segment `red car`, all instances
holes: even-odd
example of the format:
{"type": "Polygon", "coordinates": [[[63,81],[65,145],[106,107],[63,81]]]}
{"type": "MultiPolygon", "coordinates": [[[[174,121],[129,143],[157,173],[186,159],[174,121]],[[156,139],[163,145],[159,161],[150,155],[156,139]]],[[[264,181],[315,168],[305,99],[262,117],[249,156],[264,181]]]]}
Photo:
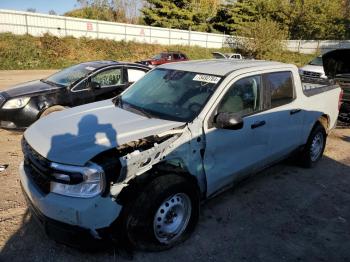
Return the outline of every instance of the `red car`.
{"type": "Polygon", "coordinates": [[[170,52],[163,52],[156,55],[151,58],[151,59],[139,61],[136,63],[140,63],[148,66],[153,67],[163,64],[172,62],[187,61],[189,60],[187,56],[184,54],[180,52],[172,51],[168,51],[170,52]]]}

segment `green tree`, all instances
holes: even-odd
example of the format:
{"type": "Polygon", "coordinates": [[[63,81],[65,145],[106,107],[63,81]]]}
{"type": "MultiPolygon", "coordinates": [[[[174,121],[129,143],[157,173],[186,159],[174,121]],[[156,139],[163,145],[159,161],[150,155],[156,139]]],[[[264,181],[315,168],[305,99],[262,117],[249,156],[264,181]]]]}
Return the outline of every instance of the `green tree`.
{"type": "Polygon", "coordinates": [[[63,15],[67,16],[90,19],[107,21],[116,22],[137,23],[139,20],[137,9],[137,0],[82,0],[76,0],[80,6],[80,8],[70,11],[63,15]]]}
{"type": "Polygon", "coordinates": [[[220,1],[216,0],[147,0],[147,4],[141,11],[143,14],[144,22],[148,25],[161,27],[182,29],[187,30],[189,29],[199,31],[205,31],[209,32],[213,31],[210,21],[216,14],[220,1]]]}
{"type": "Polygon", "coordinates": [[[343,22],[343,10],[342,12],[343,5],[342,0],[267,0],[264,4],[264,12],[272,19],[288,30],[290,39],[338,39],[344,37],[345,33],[345,27],[343,22]]]}
{"type": "Polygon", "coordinates": [[[285,40],[287,36],[287,32],[285,30],[281,29],[279,24],[269,19],[262,18],[258,20],[253,22],[246,22],[240,26],[236,33],[243,37],[239,39],[238,43],[238,47],[244,54],[248,56],[253,57],[260,59],[264,59],[272,55],[277,55],[282,53],[284,49],[285,40]]]}
{"type": "Polygon", "coordinates": [[[185,29],[191,28],[194,24],[192,20],[193,14],[191,8],[191,0],[180,0],[176,1],[166,0],[165,1],[159,0],[147,0],[148,5],[141,10],[143,14],[144,20],[147,25],[170,28],[185,29]]]}
{"type": "Polygon", "coordinates": [[[263,1],[257,0],[230,0],[223,4],[222,4],[218,10],[216,15],[212,21],[213,25],[213,28],[219,31],[223,32],[227,34],[233,34],[243,26],[247,23],[253,22],[258,20],[262,18],[263,16],[262,12],[258,12],[261,8],[263,1]]]}
{"type": "Polygon", "coordinates": [[[350,0],[242,0],[234,1],[232,0],[220,7],[215,18],[213,20],[213,27],[219,31],[232,34],[248,23],[263,19],[270,19],[279,24],[279,27],[288,31],[288,35],[290,39],[341,39],[345,38],[349,29],[349,18],[350,0]]]}
{"type": "Polygon", "coordinates": [[[213,28],[218,31],[227,34],[234,34],[236,31],[236,27],[237,25],[235,19],[235,14],[233,10],[233,5],[230,1],[229,3],[221,5],[218,9],[216,14],[214,18],[211,21],[213,28]]]}

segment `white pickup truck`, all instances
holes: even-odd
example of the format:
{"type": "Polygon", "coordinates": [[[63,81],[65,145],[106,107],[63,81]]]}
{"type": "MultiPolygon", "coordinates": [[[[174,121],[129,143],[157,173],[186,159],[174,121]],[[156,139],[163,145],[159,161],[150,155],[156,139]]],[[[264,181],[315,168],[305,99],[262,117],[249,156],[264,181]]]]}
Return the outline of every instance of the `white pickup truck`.
{"type": "Polygon", "coordinates": [[[204,60],[168,64],[157,67],[114,99],[80,106],[50,115],[38,121],[25,131],[22,144],[25,161],[20,165],[20,174],[23,191],[33,212],[45,226],[46,232],[58,241],[75,246],[94,246],[106,239],[112,239],[120,243],[129,243],[134,247],[146,250],[162,250],[173,246],[187,238],[195,227],[199,214],[200,202],[215,195],[235,182],[299,151],[299,163],[310,168],[323,156],[327,135],[336,124],[340,91],[339,86],[325,86],[304,91],[296,66],[276,62],[237,60],[204,60]]]}

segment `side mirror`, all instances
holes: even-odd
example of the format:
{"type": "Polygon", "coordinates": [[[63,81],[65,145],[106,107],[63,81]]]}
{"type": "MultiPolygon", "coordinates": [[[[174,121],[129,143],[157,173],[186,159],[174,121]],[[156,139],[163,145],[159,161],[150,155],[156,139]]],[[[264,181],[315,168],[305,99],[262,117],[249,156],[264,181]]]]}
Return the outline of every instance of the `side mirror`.
{"type": "Polygon", "coordinates": [[[91,90],[94,90],[101,89],[101,84],[100,83],[91,81],[90,83],[89,81],[89,85],[88,85],[91,90]]]}
{"type": "Polygon", "coordinates": [[[123,90],[124,90],[136,82],[128,82],[124,84],[121,88],[123,90]]]}
{"type": "Polygon", "coordinates": [[[233,113],[224,113],[226,112],[217,114],[214,120],[214,123],[215,127],[220,129],[237,130],[242,129],[244,124],[243,119],[239,116],[233,113]]]}

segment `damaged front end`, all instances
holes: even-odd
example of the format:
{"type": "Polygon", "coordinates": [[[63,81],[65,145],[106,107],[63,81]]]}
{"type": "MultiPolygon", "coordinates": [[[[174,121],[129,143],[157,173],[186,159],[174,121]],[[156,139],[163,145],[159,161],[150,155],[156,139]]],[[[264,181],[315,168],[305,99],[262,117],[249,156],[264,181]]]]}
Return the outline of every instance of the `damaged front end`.
{"type": "Polygon", "coordinates": [[[180,138],[184,136],[184,129],[178,129],[176,130],[172,130],[156,135],[143,138],[136,141],[132,141],[122,145],[117,148],[117,153],[119,157],[120,167],[120,172],[117,179],[113,182],[111,184],[110,192],[111,196],[116,197],[124,187],[128,186],[129,181],[130,181],[136,177],[145,173],[151,169],[154,165],[167,160],[167,156],[171,153],[178,147],[179,147],[184,139],[180,138]]]}

